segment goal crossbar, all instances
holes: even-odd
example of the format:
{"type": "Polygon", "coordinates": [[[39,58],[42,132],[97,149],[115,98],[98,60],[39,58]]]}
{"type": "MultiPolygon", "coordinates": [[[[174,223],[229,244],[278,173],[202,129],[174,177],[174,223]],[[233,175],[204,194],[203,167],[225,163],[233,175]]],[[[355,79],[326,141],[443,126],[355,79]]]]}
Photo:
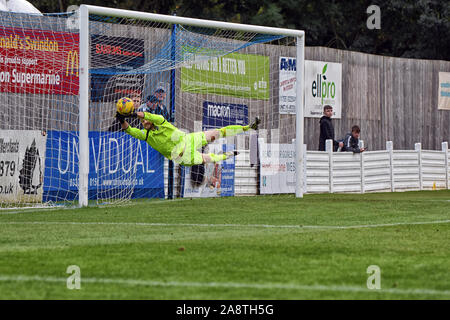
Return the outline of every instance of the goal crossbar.
{"type": "Polygon", "coordinates": [[[252,32],[257,33],[298,37],[304,37],[304,31],[290,29],[261,26],[224,22],[220,21],[206,20],[166,15],[133,11],[129,10],[111,8],[89,5],[80,5],[80,11],[84,7],[88,12],[90,14],[104,15],[123,18],[133,18],[141,20],[147,20],[172,24],[180,24],[200,27],[204,27],[240,31],[252,32]]]}

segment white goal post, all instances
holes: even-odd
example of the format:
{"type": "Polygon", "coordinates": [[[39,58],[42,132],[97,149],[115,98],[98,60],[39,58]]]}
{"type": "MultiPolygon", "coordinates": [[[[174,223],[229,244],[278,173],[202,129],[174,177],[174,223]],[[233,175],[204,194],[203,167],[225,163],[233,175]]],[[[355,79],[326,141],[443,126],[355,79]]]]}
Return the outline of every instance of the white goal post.
{"type": "Polygon", "coordinates": [[[196,27],[204,27],[235,31],[250,32],[274,35],[287,36],[296,38],[296,59],[297,63],[296,74],[296,102],[295,106],[296,116],[295,122],[296,182],[295,191],[296,197],[303,197],[303,172],[304,152],[303,148],[304,112],[303,83],[304,85],[304,61],[305,35],[304,31],[223,22],[197,19],[140,12],[110,8],[88,5],[81,5],[79,9],[80,42],[79,89],[79,150],[80,154],[79,161],[79,206],[83,207],[88,205],[88,194],[89,152],[89,144],[88,133],[90,90],[89,68],[90,50],[89,16],[93,15],[158,22],[169,24],[177,24],[196,27]]]}

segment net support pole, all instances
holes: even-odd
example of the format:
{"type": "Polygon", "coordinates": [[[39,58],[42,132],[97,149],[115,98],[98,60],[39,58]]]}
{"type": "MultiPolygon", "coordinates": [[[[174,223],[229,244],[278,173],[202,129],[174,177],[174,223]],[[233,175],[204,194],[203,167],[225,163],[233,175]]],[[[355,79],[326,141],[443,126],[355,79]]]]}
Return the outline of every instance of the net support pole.
{"type": "Polygon", "coordinates": [[[79,206],[83,207],[88,205],[88,185],[89,163],[89,142],[88,138],[89,128],[89,12],[87,6],[81,5],[79,13],[80,24],[79,49],[80,54],[79,75],[79,182],[78,186],[79,194],[79,206]]]}
{"type": "MultiPolygon", "coordinates": [[[[176,74],[175,69],[171,69],[170,96],[170,119],[168,119],[170,122],[175,123],[175,78],[176,74]]],[[[172,160],[168,160],[168,199],[174,199],[174,164],[172,160]]],[[[176,41],[177,25],[173,23],[172,27],[171,42],[171,59],[175,65],[176,53],[176,41]]]]}
{"type": "Polygon", "coordinates": [[[296,184],[295,189],[296,197],[301,198],[303,197],[303,171],[305,156],[303,151],[304,137],[304,93],[303,89],[304,83],[304,59],[305,39],[304,35],[297,38],[296,61],[297,61],[296,70],[296,135],[295,143],[296,171],[296,184]]]}

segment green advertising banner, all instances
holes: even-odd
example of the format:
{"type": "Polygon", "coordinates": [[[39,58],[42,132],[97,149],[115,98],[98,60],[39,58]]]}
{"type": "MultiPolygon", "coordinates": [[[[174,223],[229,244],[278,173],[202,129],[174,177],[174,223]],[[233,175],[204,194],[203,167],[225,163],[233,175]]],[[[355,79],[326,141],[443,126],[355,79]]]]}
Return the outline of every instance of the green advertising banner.
{"type": "Polygon", "coordinates": [[[181,71],[181,88],[183,92],[221,95],[245,98],[269,100],[269,57],[258,55],[232,53],[225,56],[209,58],[196,55],[193,63],[188,66],[183,67],[181,71]]]}

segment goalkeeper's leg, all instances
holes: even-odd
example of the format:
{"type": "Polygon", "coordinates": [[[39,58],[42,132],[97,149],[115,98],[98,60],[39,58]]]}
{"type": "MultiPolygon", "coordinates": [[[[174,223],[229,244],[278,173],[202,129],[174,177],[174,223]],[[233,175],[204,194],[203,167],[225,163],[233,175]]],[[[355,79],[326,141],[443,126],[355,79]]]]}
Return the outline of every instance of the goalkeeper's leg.
{"type": "Polygon", "coordinates": [[[239,153],[236,151],[231,151],[223,153],[219,152],[218,154],[212,153],[207,154],[199,152],[200,148],[208,144],[205,132],[199,132],[195,133],[191,133],[186,136],[184,140],[185,143],[183,152],[180,154],[175,153],[173,157],[174,161],[185,166],[190,166],[203,164],[208,163],[213,163],[220,162],[229,158],[237,155],[239,153]]]}
{"type": "Polygon", "coordinates": [[[260,121],[259,117],[256,117],[254,122],[251,124],[246,126],[236,125],[230,125],[219,129],[215,129],[207,131],[205,131],[205,136],[208,143],[213,142],[217,139],[220,138],[234,136],[243,132],[250,130],[250,129],[257,130],[259,125],[260,121]]]}

